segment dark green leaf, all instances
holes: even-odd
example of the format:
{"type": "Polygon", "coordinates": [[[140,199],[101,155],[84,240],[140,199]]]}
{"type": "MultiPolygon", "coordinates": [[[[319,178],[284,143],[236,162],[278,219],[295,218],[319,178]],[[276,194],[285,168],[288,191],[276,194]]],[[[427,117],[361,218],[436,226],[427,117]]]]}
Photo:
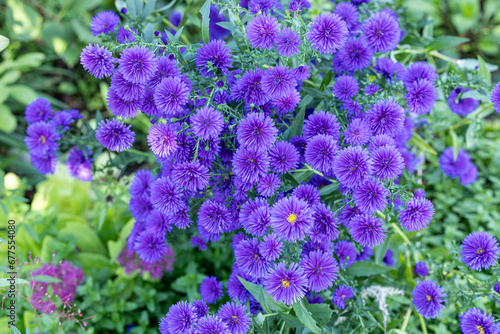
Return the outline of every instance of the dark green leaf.
{"type": "Polygon", "coordinates": [[[391,270],[391,268],[384,265],[380,265],[372,262],[363,261],[355,262],[355,263],[347,269],[346,273],[352,276],[370,276],[379,274],[387,272],[391,270]]]}
{"type": "Polygon", "coordinates": [[[320,195],[325,196],[323,195],[327,195],[337,190],[339,186],[339,183],[332,183],[320,189],[320,195]]]}
{"type": "Polygon", "coordinates": [[[447,49],[469,41],[469,40],[470,39],[461,37],[455,36],[440,36],[427,46],[426,51],[430,52],[430,51],[447,49]]]}
{"type": "Polygon", "coordinates": [[[285,312],[289,311],[289,308],[283,304],[275,302],[265,291],[263,287],[249,282],[238,276],[238,278],[244,286],[260,304],[264,311],[267,313],[285,312]]]}
{"type": "Polygon", "coordinates": [[[324,98],[324,94],[320,91],[317,89],[309,87],[302,87],[302,89],[300,89],[309,95],[310,95],[317,98],[322,99],[324,98]]]}
{"type": "Polygon", "coordinates": [[[297,135],[299,135],[302,133],[302,129],[304,121],[305,113],[305,106],[303,106],[297,115],[292,122],[288,138],[290,139],[297,135]]]}
{"type": "Polygon", "coordinates": [[[58,283],[62,281],[59,278],[46,275],[36,275],[38,276],[34,276],[30,279],[33,281],[43,282],[52,283],[58,283]]]}
{"type": "Polygon", "coordinates": [[[173,0],[166,5],[156,10],[159,12],[164,11],[166,11],[167,10],[175,4],[176,0],[173,0]]]}
{"type": "Polygon", "coordinates": [[[148,17],[152,13],[154,9],[156,4],[156,0],[148,0],[145,6],[143,11],[142,16],[143,19],[148,17]]]}
{"type": "Polygon", "coordinates": [[[322,91],[331,81],[333,77],[333,73],[332,70],[329,70],[325,75],[321,83],[319,90],[322,91]]]}
{"type": "Polygon", "coordinates": [[[204,4],[199,11],[202,16],[202,25],[201,29],[202,31],[202,35],[204,43],[208,43],[209,41],[209,24],[210,20],[209,16],[211,4],[211,0],[206,0],[204,4]]]}
{"type": "Polygon", "coordinates": [[[457,159],[460,146],[459,148],[459,145],[458,138],[454,130],[450,130],[449,132],[451,141],[451,144],[453,148],[454,162],[457,159]]]}
{"type": "Polygon", "coordinates": [[[309,312],[311,312],[312,317],[317,320],[320,324],[324,324],[330,321],[333,311],[328,304],[308,304],[307,303],[306,308],[309,312]]]}
{"type": "Polygon", "coordinates": [[[490,71],[487,66],[486,63],[481,56],[478,56],[479,73],[482,78],[487,82],[489,86],[491,86],[492,80],[490,71]]]}
{"type": "Polygon", "coordinates": [[[297,328],[304,327],[304,326],[298,318],[292,315],[288,314],[281,314],[280,317],[281,318],[290,326],[294,328],[297,328]]]}
{"type": "Polygon", "coordinates": [[[316,325],[316,322],[312,317],[310,313],[305,307],[302,300],[300,300],[300,301],[293,304],[293,309],[301,323],[312,332],[320,334],[321,333],[321,329],[316,325]]]}

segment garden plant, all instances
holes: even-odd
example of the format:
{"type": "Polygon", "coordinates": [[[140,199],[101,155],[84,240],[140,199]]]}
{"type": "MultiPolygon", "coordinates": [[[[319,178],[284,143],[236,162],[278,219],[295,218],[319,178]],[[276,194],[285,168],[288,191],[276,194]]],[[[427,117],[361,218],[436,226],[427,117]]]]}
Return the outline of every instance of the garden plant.
{"type": "Polygon", "coordinates": [[[498,267],[500,227],[500,83],[496,84],[500,61],[498,0],[403,1],[399,0],[222,0],[32,1],[8,0],[2,7],[0,82],[0,185],[2,313],[0,332],[61,333],[261,334],[284,333],[425,333],[500,334],[500,271],[498,267]]]}

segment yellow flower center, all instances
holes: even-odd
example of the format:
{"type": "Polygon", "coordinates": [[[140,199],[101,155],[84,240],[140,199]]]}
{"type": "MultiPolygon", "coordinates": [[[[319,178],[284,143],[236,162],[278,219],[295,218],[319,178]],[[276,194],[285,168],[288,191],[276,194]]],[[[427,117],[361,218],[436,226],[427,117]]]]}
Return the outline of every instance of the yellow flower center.
{"type": "Polygon", "coordinates": [[[282,282],[281,286],[285,288],[289,287],[290,286],[290,282],[287,280],[282,280],[282,282]]]}
{"type": "Polygon", "coordinates": [[[46,137],[42,135],[41,136],[39,140],[40,143],[43,144],[46,142],[46,137]]]}
{"type": "Polygon", "coordinates": [[[343,301],[346,297],[347,296],[343,294],[342,296],[341,294],[341,298],[343,301]]]}
{"type": "Polygon", "coordinates": [[[478,331],[480,334],[484,334],[485,333],[484,331],[484,327],[483,327],[479,325],[476,326],[476,327],[478,331]]]}
{"type": "Polygon", "coordinates": [[[485,251],[482,247],[478,247],[480,248],[476,250],[476,254],[481,254],[485,251]]]}
{"type": "Polygon", "coordinates": [[[233,319],[233,323],[238,323],[238,317],[235,315],[234,314],[231,318],[233,319]]]}
{"type": "Polygon", "coordinates": [[[297,219],[297,215],[292,213],[293,214],[291,214],[286,218],[288,222],[293,224],[294,223],[295,223],[297,219]]]}
{"type": "Polygon", "coordinates": [[[432,299],[430,295],[427,295],[426,297],[427,301],[430,301],[432,299]]]}
{"type": "Polygon", "coordinates": [[[255,254],[254,257],[255,262],[258,262],[259,261],[259,257],[258,254],[255,254]]]}

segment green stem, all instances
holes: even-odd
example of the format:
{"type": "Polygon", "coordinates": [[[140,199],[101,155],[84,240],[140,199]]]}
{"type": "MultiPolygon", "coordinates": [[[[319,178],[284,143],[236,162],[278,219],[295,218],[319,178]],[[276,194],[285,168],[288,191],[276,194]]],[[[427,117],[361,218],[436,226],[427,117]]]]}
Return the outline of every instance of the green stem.
{"type": "Polygon", "coordinates": [[[405,331],[408,325],[410,318],[411,315],[413,310],[413,306],[407,310],[403,323],[403,324],[401,328],[402,331],[405,331]]]}
{"type": "Polygon", "coordinates": [[[442,59],[449,62],[454,63],[456,64],[458,61],[457,59],[449,57],[437,51],[432,51],[428,54],[434,57],[442,59]]]}
{"type": "Polygon", "coordinates": [[[425,333],[423,334],[428,334],[424,318],[419,314],[419,317],[423,332],[425,333]]]}
{"type": "MultiPolygon", "coordinates": [[[[469,124],[471,121],[471,119],[469,118],[464,118],[459,122],[452,126],[447,129],[443,130],[444,131],[454,130],[455,129],[460,127],[463,125],[469,124]]],[[[478,112],[475,116],[476,117],[490,109],[493,105],[492,103],[487,103],[482,109],[482,110],[478,112]]]]}
{"type": "Polygon", "coordinates": [[[331,179],[330,179],[326,177],[320,172],[314,169],[307,164],[304,164],[305,167],[306,165],[307,170],[310,171],[311,171],[316,174],[328,180],[333,183],[337,183],[339,181],[331,179]]]}

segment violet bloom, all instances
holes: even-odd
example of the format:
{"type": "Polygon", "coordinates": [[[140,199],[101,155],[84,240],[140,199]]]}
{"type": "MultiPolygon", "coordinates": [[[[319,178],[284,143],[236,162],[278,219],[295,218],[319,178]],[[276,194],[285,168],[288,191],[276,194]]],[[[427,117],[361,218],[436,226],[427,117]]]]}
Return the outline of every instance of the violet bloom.
{"type": "Polygon", "coordinates": [[[397,46],[400,40],[401,32],[397,19],[389,14],[385,11],[380,11],[373,14],[369,19],[365,20],[362,30],[363,32],[363,37],[368,45],[376,52],[380,52],[385,53],[394,50],[397,46]]]}
{"type": "Polygon", "coordinates": [[[222,233],[227,231],[231,223],[229,213],[227,209],[223,204],[215,202],[211,200],[206,200],[201,206],[198,213],[198,224],[203,226],[208,232],[213,233],[222,233]]]}
{"type": "Polygon", "coordinates": [[[244,101],[249,104],[253,104],[259,106],[261,106],[270,100],[270,96],[267,91],[264,90],[261,83],[265,73],[266,72],[258,68],[254,68],[247,71],[236,83],[235,87],[232,87],[232,97],[238,101],[244,101]]]}
{"type": "Polygon", "coordinates": [[[215,303],[219,299],[223,296],[223,289],[222,282],[218,282],[216,277],[208,276],[202,282],[200,286],[200,293],[201,297],[206,303],[211,304],[215,303]]]}
{"type": "Polygon", "coordinates": [[[327,289],[332,286],[334,281],[338,278],[338,274],[339,270],[337,262],[332,256],[319,250],[311,252],[303,258],[300,264],[308,281],[307,286],[311,291],[318,292],[327,289]]]}
{"type": "Polygon", "coordinates": [[[340,241],[336,243],[335,248],[334,250],[339,259],[339,266],[342,268],[347,268],[354,264],[356,260],[357,256],[357,252],[355,247],[351,242],[347,241],[340,241]]]}
{"type": "Polygon", "coordinates": [[[181,77],[180,71],[177,67],[177,61],[166,56],[163,56],[158,59],[158,69],[154,76],[148,81],[147,86],[153,90],[158,86],[163,79],[170,77],[181,77]]]}
{"type": "Polygon", "coordinates": [[[447,100],[448,101],[448,105],[453,112],[463,117],[473,112],[479,105],[481,101],[471,98],[458,98],[463,94],[471,90],[467,88],[463,89],[460,85],[459,87],[450,91],[450,94],[447,100]]]}
{"type": "Polygon", "coordinates": [[[241,270],[250,275],[257,278],[261,278],[265,276],[269,267],[269,263],[263,256],[260,252],[259,247],[259,243],[257,239],[248,239],[240,241],[234,250],[235,262],[241,270]]]}
{"type": "Polygon", "coordinates": [[[437,317],[441,314],[442,310],[445,306],[442,304],[446,302],[444,298],[447,294],[443,292],[442,288],[433,281],[424,280],[418,283],[415,288],[413,292],[413,303],[415,306],[418,313],[424,317],[433,319],[437,317]]]}
{"type": "Polygon", "coordinates": [[[340,16],[334,13],[319,14],[313,21],[309,30],[306,35],[313,48],[321,53],[327,53],[332,54],[343,46],[349,34],[346,23],[340,16]]]}
{"type": "Polygon", "coordinates": [[[333,12],[341,17],[341,18],[346,24],[346,26],[349,31],[353,31],[358,25],[359,17],[359,13],[356,7],[353,5],[347,2],[343,2],[336,5],[333,12]]]}
{"type": "Polygon", "coordinates": [[[494,322],[495,320],[491,313],[487,313],[487,311],[482,311],[475,307],[474,307],[467,310],[463,315],[459,317],[460,323],[460,328],[463,334],[496,334],[500,332],[500,328],[499,324],[494,322]]]}
{"type": "Polygon", "coordinates": [[[120,43],[127,44],[125,43],[135,42],[135,35],[139,34],[138,33],[136,30],[130,27],[129,28],[131,31],[125,29],[125,27],[121,26],[123,27],[120,27],[117,33],[117,41],[120,43]]]}
{"type": "Polygon", "coordinates": [[[495,109],[499,114],[500,112],[500,83],[497,83],[493,89],[492,90],[490,98],[492,103],[493,103],[495,109]]]}
{"type": "Polygon", "coordinates": [[[184,204],[183,195],[180,188],[179,188],[171,181],[169,177],[163,177],[156,180],[153,184],[151,188],[151,201],[155,209],[165,214],[172,214],[181,209],[184,204]]]}
{"type": "Polygon", "coordinates": [[[217,317],[221,319],[227,326],[231,334],[245,334],[249,331],[251,324],[251,319],[248,314],[245,306],[236,304],[236,303],[229,302],[224,304],[217,313],[217,317]]]}
{"type": "Polygon", "coordinates": [[[373,83],[367,86],[366,86],[365,90],[365,94],[371,97],[374,94],[382,90],[381,89],[378,85],[377,85],[373,83]]]}
{"type": "Polygon", "coordinates": [[[334,171],[337,178],[341,183],[350,188],[353,188],[364,182],[370,175],[372,171],[372,162],[367,150],[356,146],[350,146],[341,151],[335,160],[334,165],[334,171]]]}
{"type": "Polygon", "coordinates": [[[277,36],[275,40],[276,44],[277,51],[281,56],[290,57],[300,52],[299,48],[300,42],[301,44],[300,34],[296,33],[296,32],[289,28],[286,27],[281,30],[280,35],[277,36]]]}
{"type": "Polygon", "coordinates": [[[60,139],[60,135],[57,133],[55,128],[52,124],[43,122],[38,122],[33,124],[29,125],[26,131],[27,135],[24,140],[27,148],[29,149],[31,154],[41,157],[49,156],[55,154],[59,147],[58,142],[60,139]]]}
{"type": "Polygon", "coordinates": [[[383,147],[384,146],[396,147],[396,144],[395,139],[387,135],[381,134],[383,135],[377,135],[371,138],[371,143],[370,141],[369,148],[370,152],[373,152],[379,148],[383,147]]]}
{"type": "Polygon", "coordinates": [[[346,142],[355,145],[363,145],[367,144],[372,136],[372,133],[370,127],[364,119],[360,118],[354,118],[350,123],[347,129],[343,132],[346,142]]]}
{"type": "Polygon", "coordinates": [[[220,13],[215,4],[212,4],[210,8],[209,19],[210,17],[209,26],[209,39],[212,40],[219,39],[223,39],[227,37],[230,33],[230,31],[218,25],[217,23],[222,22],[229,21],[226,17],[220,13]]]}
{"type": "Polygon", "coordinates": [[[112,90],[124,101],[132,101],[142,99],[145,93],[145,88],[144,84],[133,83],[125,79],[121,72],[115,72],[111,79],[111,83],[110,90],[112,90]]]}
{"type": "Polygon", "coordinates": [[[310,72],[309,70],[310,66],[308,65],[301,65],[291,70],[292,72],[292,74],[297,81],[303,81],[307,80],[310,76],[310,72]]]}
{"type": "Polygon", "coordinates": [[[460,177],[466,173],[472,164],[469,154],[464,150],[461,147],[455,160],[454,156],[453,147],[447,147],[443,152],[439,158],[439,167],[443,170],[444,174],[452,178],[460,177]]]}
{"type": "MultiPolygon", "coordinates": [[[[373,174],[378,177],[382,180],[391,180],[396,178],[402,173],[404,166],[404,162],[403,158],[401,154],[397,148],[391,145],[383,145],[373,150],[371,154],[373,170],[373,174]]],[[[370,146],[374,146],[377,145],[377,140],[384,140],[382,139],[377,139],[371,143],[370,146]]],[[[374,138],[381,136],[386,136],[384,135],[379,135],[374,138]]]]}
{"type": "Polygon", "coordinates": [[[277,36],[278,36],[280,24],[278,23],[277,19],[270,14],[259,14],[261,15],[254,16],[248,24],[247,27],[247,37],[251,46],[258,49],[270,49],[273,45],[277,36]]]}
{"type": "Polygon", "coordinates": [[[278,237],[281,237],[285,240],[295,242],[298,240],[303,240],[311,230],[313,225],[312,212],[308,205],[305,201],[299,199],[294,196],[281,199],[275,203],[271,210],[271,226],[278,237]]]}
{"type": "MultiPolygon", "coordinates": [[[[191,333],[196,334],[212,333],[217,334],[231,334],[226,324],[217,316],[208,315],[200,319],[199,319],[196,325],[195,330],[191,333]]],[[[187,334],[192,334],[188,332],[187,334]]]]}
{"type": "Polygon", "coordinates": [[[299,160],[299,154],[297,150],[293,145],[288,142],[278,142],[268,152],[270,160],[270,165],[273,171],[279,174],[284,174],[289,172],[292,170],[297,168],[299,160]]]}
{"type": "Polygon", "coordinates": [[[302,184],[297,187],[293,191],[292,195],[299,199],[303,200],[309,204],[311,206],[318,205],[320,202],[320,193],[318,189],[314,186],[309,184],[302,184]]]}
{"type": "Polygon", "coordinates": [[[141,233],[137,238],[135,242],[134,249],[139,256],[142,261],[148,263],[154,263],[163,258],[167,251],[167,245],[164,234],[158,234],[153,231],[146,230],[141,233]]]}
{"type": "Polygon", "coordinates": [[[429,270],[425,262],[420,261],[416,263],[415,268],[415,272],[419,275],[423,277],[428,276],[429,274],[429,270]]]}
{"type": "Polygon", "coordinates": [[[208,105],[200,108],[196,111],[196,114],[192,115],[190,119],[194,135],[201,139],[206,140],[218,137],[222,131],[224,124],[224,120],[222,115],[220,111],[214,109],[212,106],[208,105]]]}
{"type": "Polygon", "coordinates": [[[313,137],[319,134],[331,135],[336,142],[339,139],[341,126],[338,122],[337,117],[331,113],[323,111],[316,111],[311,115],[304,121],[303,134],[306,139],[309,140],[313,137]]]}
{"type": "Polygon", "coordinates": [[[313,168],[319,171],[323,172],[327,172],[331,171],[334,167],[335,158],[339,150],[339,146],[336,142],[333,137],[329,135],[319,134],[310,139],[306,146],[305,155],[305,159],[308,164],[313,168]]]}
{"type": "Polygon", "coordinates": [[[295,109],[300,102],[300,95],[298,91],[293,90],[283,96],[277,97],[273,97],[271,100],[276,113],[279,117],[283,117],[290,112],[295,110],[295,109]]]}
{"type": "Polygon", "coordinates": [[[30,154],[30,160],[33,165],[34,168],[40,172],[40,173],[45,175],[50,174],[54,174],[57,168],[57,155],[55,154],[48,155],[44,156],[40,156],[34,155],[31,151],[30,154]]]}
{"type": "Polygon", "coordinates": [[[98,13],[92,18],[90,26],[90,30],[95,37],[103,33],[106,35],[110,32],[113,32],[118,25],[120,21],[119,16],[115,13],[111,11],[104,11],[98,13]]]}
{"type": "Polygon", "coordinates": [[[185,301],[182,301],[175,304],[170,307],[168,312],[165,317],[161,319],[160,324],[160,330],[161,334],[180,333],[188,332],[196,322],[198,318],[195,307],[191,304],[185,301]]]}
{"type": "Polygon", "coordinates": [[[402,130],[404,122],[404,109],[396,102],[390,98],[391,99],[378,101],[373,107],[366,112],[366,117],[375,135],[384,134],[391,136],[395,136],[402,130]]]}
{"type": "Polygon", "coordinates": [[[213,77],[219,74],[223,76],[229,73],[229,67],[231,67],[233,61],[230,48],[226,46],[225,42],[220,40],[211,40],[208,44],[204,44],[204,46],[198,50],[196,60],[196,64],[199,71],[203,76],[208,77],[213,77]]]}
{"type": "Polygon", "coordinates": [[[345,309],[346,305],[345,302],[350,299],[354,297],[354,291],[349,286],[343,285],[341,285],[337,288],[336,288],[332,296],[332,301],[335,306],[340,309],[345,309]]]}
{"type": "Polygon", "coordinates": [[[233,173],[238,176],[246,183],[254,183],[258,182],[260,178],[264,176],[267,172],[269,167],[269,158],[266,151],[256,151],[239,148],[234,155],[232,160],[233,168],[233,173]]]}
{"type": "Polygon", "coordinates": [[[80,181],[84,182],[88,182],[92,180],[92,163],[93,159],[90,157],[92,153],[87,147],[85,154],[82,150],[78,150],[75,146],[70,151],[67,160],[66,164],[69,174],[74,177],[80,181]]]}
{"type": "Polygon", "coordinates": [[[432,203],[430,200],[420,197],[415,197],[406,203],[406,208],[397,212],[400,214],[400,221],[402,227],[409,231],[418,231],[426,227],[430,222],[434,214],[434,208],[432,203]]]}
{"type": "Polygon", "coordinates": [[[28,105],[25,110],[25,118],[28,124],[39,122],[46,122],[52,117],[53,113],[50,102],[43,98],[37,98],[28,105]]]}
{"type": "Polygon", "coordinates": [[[463,241],[462,245],[461,254],[462,260],[464,264],[473,270],[480,271],[484,268],[485,269],[495,265],[495,260],[499,259],[499,252],[500,252],[497,239],[487,232],[478,231],[468,235],[463,241]]]}
{"type": "Polygon", "coordinates": [[[292,304],[298,300],[305,296],[307,280],[303,270],[295,263],[290,264],[287,270],[285,261],[283,261],[267,274],[264,286],[268,295],[278,302],[283,302],[288,305],[292,304]]]}
{"type": "Polygon", "coordinates": [[[392,80],[401,79],[405,72],[405,67],[398,62],[386,57],[382,57],[377,59],[375,66],[373,68],[375,71],[385,77],[388,82],[392,84],[392,80]]]}
{"type": "Polygon", "coordinates": [[[107,149],[114,151],[121,152],[126,150],[131,147],[135,139],[135,133],[130,130],[131,125],[127,125],[120,121],[116,119],[111,120],[107,119],[100,122],[96,130],[96,139],[107,149]]]}
{"type": "Polygon", "coordinates": [[[186,162],[176,165],[172,170],[172,180],[180,187],[182,187],[188,190],[195,191],[204,189],[208,185],[209,171],[206,167],[202,165],[197,161],[193,162],[186,162]]]}
{"type": "Polygon", "coordinates": [[[376,179],[370,179],[365,182],[357,187],[353,190],[353,198],[356,205],[359,209],[365,213],[370,214],[374,214],[377,210],[381,211],[385,209],[387,205],[387,198],[391,193],[385,188],[383,183],[379,183],[376,179]]]}
{"type": "Polygon", "coordinates": [[[408,67],[406,71],[403,75],[403,81],[405,86],[409,86],[416,81],[420,79],[424,79],[431,82],[435,82],[438,76],[435,69],[429,64],[425,62],[415,62],[408,67]]]}
{"type": "Polygon", "coordinates": [[[438,97],[437,94],[437,90],[433,83],[427,80],[418,79],[407,87],[407,93],[405,96],[410,112],[414,113],[418,115],[429,113],[432,109],[438,97]]]}
{"type": "Polygon", "coordinates": [[[263,236],[263,241],[259,245],[259,250],[262,255],[266,260],[271,261],[278,259],[281,254],[283,246],[284,246],[280,239],[273,234],[263,236]]]}
{"type": "Polygon", "coordinates": [[[154,98],[157,107],[160,112],[164,114],[169,115],[177,113],[183,110],[188,100],[189,95],[191,90],[189,86],[179,77],[167,77],[161,81],[155,89],[154,98]]]}
{"type": "Polygon", "coordinates": [[[279,66],[271,67],[264,73],[262,81],[262,88],[269,94],[274,97],[279,97],[284,96],[293,91],[296,85],[296,81],[287,66],[279,66]]]}
{"type": "MultiPolygon", "coordinates": [[[[312,215],[314,223],[313,229],[313,233],[319,236],[319,239],[333,240],[337,239],[340,232],[338,229],[338,224],[339,220],[335,217],[330,207],[323,204],[324,203],[320,203],[313,206],[313,215],[312,215]]],[[[320,241],[317,237],[314,241],[320,241]]]]}
{"type": "Polygon", "coordinates": [[[351,76],[342,76],[337,79],[332,89],[332,93],[336,96],[338,101],[348,101],[358,93],[359,87],[358,82],[351,76]]]}
{"type": "Polygon", "coordinates": [[[383,227],[384,223],[378,218],[366,215],[357,215],[351,220],[350,225],[350,233],[354,241],[355,241],[363,246],[367,246],[372,247],[378,246],[384,241],[387,232],[385,228],[383,227]]]}
{"type": "Polygon", "coordinates": [[[460,183],[464,186],[472,184],[477,180],[478,172],[478,170],[476,166],[471,162],[469,167],[460,177],[460,183]]]}
{"type": "MultiPolygon", "coordinates": [[[[347,71],[353,72],[357,70],[361,71],[362,70],[370,65],[373,58],[373,52],[367,44],[360,38],[356,39],[353,37],[349,38],[343,47],[343,48],[338,51],[335,57],[340,59],[344,69],[347,71]]],[[[341,3],[347,5],[349,3],[341,3]]]]}
{"type": "Polygon", "coordinates": [[[268,198],[274,195],[275,191],[280,187],[281,183],[281,181],[278,175],[274,174],[267,174],[259,180],[257,186],[257,190],[261,196],[267,197],[268,198]]]}
{"type": "Polygon", "coordinates": [[[158,67],[158,60],[153,52],[149,50],[144,46],[141,47],[135,46],[123,50],[120,57],[118,70],[122,73],[125,79],[133,83],[145,83],[153,77],[158,67]]]}

